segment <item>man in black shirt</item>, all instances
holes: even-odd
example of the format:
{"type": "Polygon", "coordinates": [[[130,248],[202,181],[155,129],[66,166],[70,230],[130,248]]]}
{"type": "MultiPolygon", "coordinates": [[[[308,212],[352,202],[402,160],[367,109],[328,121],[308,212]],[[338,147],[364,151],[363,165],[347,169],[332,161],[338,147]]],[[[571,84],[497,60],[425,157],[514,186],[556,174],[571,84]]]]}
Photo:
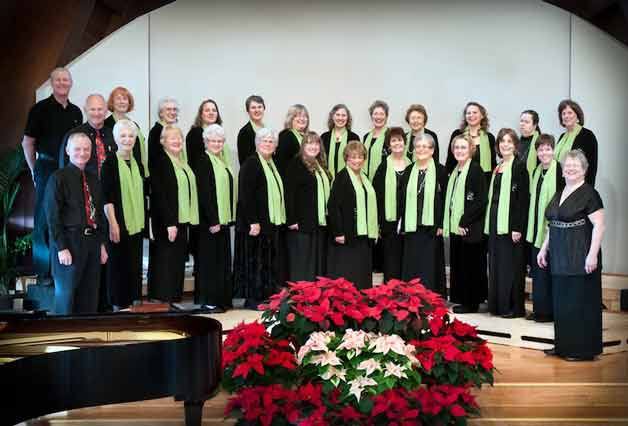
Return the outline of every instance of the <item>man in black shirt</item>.
{"type": "Polygon", "coordinates": [[[26,161],[30,169],[35,186],[36,194],[34,215],[33,244],[33,261],[35,271],[38,275],[39,282],[50,283],[50,258],[48,246],[47,224],[43,204],[44,193],[49,176],[58,168],[58,154],[60,145],[67,131],[79,125],[83,119],[81,111],[78,107],[70,102],[68,98],[72,83],[71,73],[66,68],[57,68],[50,74],[50,82],[53,92],[51,96],[35,104],[31,109],[29,113],[22,143],[26,161]]]}
{"type": "Polygon", "coordinates": [[[45,197],[46,214],[50,231],[50,244],[52,256],[52,272],[55,283],[55,314],[66,314],[96,312],[98,305],[100,278],[100,265],[107,262],[107,254],[104,243],[106,238],[103,214],[103,199],[99,179],[86,168],[91,155],[92,143],[85,133],[73,133],[67,141],[67,152],[70,164],[54,173],[48,181],[45,197]]]}
{"type": "Polygon", "coordinates": [[[63,168],[68,164],[69,160],[66,148],[67,141],[69,136],[74,133],[83,133],[87,135],[92,142],[91,155],[85,169],[95,174],[100,178],[100,170],[108,154],[117,151],[117,146],[113,138],[112,130],[108,127],[104,126],[107,110],[106,102],[103,96],[99,94],[92,94],[87,97],[84,109],[87,118],[86,122],[68,131],[64,138],[59,150],[59,168],[63,168]]]}

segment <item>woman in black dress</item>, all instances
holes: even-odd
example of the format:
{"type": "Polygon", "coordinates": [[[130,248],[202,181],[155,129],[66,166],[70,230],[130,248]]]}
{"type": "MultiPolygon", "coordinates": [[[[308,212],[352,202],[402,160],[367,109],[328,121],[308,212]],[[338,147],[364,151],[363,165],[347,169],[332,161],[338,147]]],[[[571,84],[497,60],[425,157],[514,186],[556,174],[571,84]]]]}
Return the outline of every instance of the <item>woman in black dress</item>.
{"type": "Polygon", "coordinates": [[[246,159],[239,172],[238,199],[236,225],[234,271],[234,297],[244,299],[246,307],[256,309],[258,305],[267,299],[286,283],[286,267],[282,265],[285,255],[283,245],[283,230],[285,223],[285,197],[283,181],[272,158],[277,146],[275,133],[271,130],[266,128],[260,128],[255,135],[256,154],[246,159]]]}
{"type": "Polygon", "coordinates": [[[496,149],[503,161],[494,171],[489,187],[488,202],[484,231],[488,237],[489,279],[488,308],[490,313],[507,318],[521,317],[525,315],[524,301],[525,297],[525,238],[529,200],[529,178],[525,164],[517,158],[518,137],[513,129],[501,129],[498,135],[496,149]]]}
{"type": "MultiPolygon", "coordinates": [[[[468,102],[464,109],[462,120],[459,128],[453,131],[450,140],[450,144],[454,137],[460,134],[468,135],[471,141],[476,147],[473,155],[472,160],[479,163],[484,173],[487,183],[491,180],[492,172],[496,165],[495,142],[495,138],[493,134],[488,131],[489,125],[489,121],[486,109],[480,104],[476,102],[468,102]]],[[[449,150],[445,166],[448,173],[451,173],[456,166],[456,160],[449,150]]]]}
{"type": "MultiPolygon", "coordinates": [[[[211,99],[205,99],[200,105],[196,116],[194,122],[186,136],[186,154],[188,163],[193,169],[195,162],[199,159],[204,158],[206,149],[203,134],[204,130],[210,125],[215,124],[222,126],[223,122],[216,102],[211,99]]],[[[227,153],[223,151],[222,156],[228,157],[227,153]]]]}
{"type": "Polygon", "coordinates": [[[373,187],[377,195],[378,215],[378,221],[382,247],[382,263],[385,283],[391,279],[401,279],[402,275],[403,240],[399,227],[399,223],[402,213],[400,206],[402,202],[402,183],[404,175],[409,172],[408,167],[411,163],[405,154],[404,130],[400,127],[391,127],[388,132],[386,139],[386,147],[390,154],[379,166],[373,180],[373,187]]]}
{"type": "Polygon", "coordinates": [[[151,129],[148,136],[147,145],[149,166],[149,170],[153,167],[149,163],[154,160],[159,160],[164,151],[161,142],[161,138],[162,132],[165,126],[174,126],[178,121],[178,116],[180,108],[178,102],[173,98],[167,97],[161,99],[158,104],[158,115],[159,119],[151,129]]]}
{"type": "Polygon", "coordinates": [[[182,132],[178,127],[166,125],[161,135],[162,154],[156,156],[149,163],[151,170],[151,207],[150,212],[153,236],[154,240],[150,247],[148,274],[148,294],[150,298],[166,301],[180,301],[182,295],[187,254],[187,230],[190,225],[198,225],[199,219],[197,187],[195,175],[183,157],[184,142],[182,132]]]}
{"type": "Polygon", "coordinates": [[[526,110],[521,113],[520,118],[519,127],[521,136],[518,148],[518,158],[525,163],[529,176],[531,177],[537,165],[537,158],[535,144],[540,135],[539,121],[539,117],[537,112],[533,110],[526,110]]]}
{"type": "Polygon", "coordinates": [[[433,157],[437,164],[439,162],[439,147],[437,134],[431,130],[426,128],[428,117],[426,109],[422,104],[413,104],[408,107],[405,116],[405,121],[410,126],[410,130],[406,134],[406,145],[408,158],[413,161],[414,157],[413,154],[414,144],[414,140],[416,137],[425,133],[430,135],[434,141],[434,153],[433,157]]]}
{"type": "Polygon", "coordinates": [[[445,294],[444,245],[442,235],[444,198],[447,182],[447,175],[445,169],[433,157],[435,151],[436,143],[430,134],[426,132],[415,136],[413,152],[415,162],[407,168],[405,173],[401,180],[401,218],[400,228],[404,235],[402,274],[403,279],[407,281],[419,276],[424,286],[441,294],[445,294]]]}
{"type": "Polygon", "coordinates": [[[467,136],[460,134],[453,138],[450,149],[458,163],[450,175],[447,186],[444,207],[443,235],[450,239],[450,301],[459,304],[453,308],[454,313],[472,313],[478,311],[479,304],[485,300],[488,283],[487,279],[486,256],[483,234],[483,226],[487,201],[486,179],[480,165],[472,160],[476,147],[467,136]]]}
{"type": "Polygon", "coordinates": [[[277,168],[282,177],[285,178],[285,173],[288,165],[298,154],[305,134],[308,130],[309,124],[309,114],[306,107],[300,104],[296,104],[291,106],[288,110],[284,124],[284,129],[278,134],[278,146],[275,156],[275,160],[277,168]]]}
{"type": "Polygon", "coordinates": [[[231,242],[231,228],[235,222],[237,185],[234,174],[229,163],[225,161],[224,153],[225,139],[223,128],[217,124],[212,124],[205,129],[202,136],[205,144],[205,152],[196,161],[193,169],[196,176],[199,201],[199,222],[197,240],[198,265],[195,277],[194,303],[204,305],[215,312],[223,311],[231,306],[232,275],[231,242]]]}
{"type": "Polygon", "coordinates": [[[331,110],[328,117],[328,131],[322,134],[321,138],[327,158],[328,168],[331,174],[332,178],[341,170],[345,167],[343,155],[344,149],[349,141],[360,140],[358,135],[351,131],[352,121],[352,116],[350,111],[346,105],[342,104],[337,104],[331,110]]]}
{"type": "Polygon", "coordinates": [[[289,269],[289,280],[294,281],[306,280],[311,282],[318,276],[326,275],[327,230],[327,203],[330,192],[331,183],[320,138],[315,132],[310,131],[305,134],[299,153],[288,166],[286,173],[286,213],[288,228],[286,235],[286,245],[288,249],[289,269]]]}
{"type": "Polygon", "coordinates": [[[588,162],[588,166],[585,178],[586,183],[592,186],[595,186],[598,158],[598,142],[594,133],[587,128],[584,128],[584,114],[582,109],[579,104],[572,100],[563,100],[558,107],[558,111],[559,121],[566,130],[559,138],[555,151],[556,159],[560,162],[562,162],[567,152],[577,149],[582,150],[588,162]]]}
{"type": "Polygon", "coordinates": [[[546,210],[546,217],[549,223],[549,232],[539,252],[537,259],[540,268],[548,267],[548,256],[552,276],[554,309],[554,348],[545,352],[560,356],[573,361],[592,360],[602,352],[601,269],[602,271],[601,245],[605,227],[603,203],[598,192],[586,180],[588,164],[585,155],[579,150],[574,150],[565,154],[562,167],[566,185],[563,190],[556,193],[546,210]]]}
{"type": "Polygon", "coordinates": [[[121,119],[114,124],[113,135],[118,148],[116,153],[108,156],[102,167],[101,180],[104,198],[104,207],[109,229],[109,239],[107,250],[109,257],[107,264],[106,281],[108,300],[114,311],[127,307],[142,298],[142,250],[143,242],[142,233],[145,221],[144,186],[144,170],[142,164],[135,160],[133,153],[138,131],[136,126],[131,120],[121,119]]]}
{"type": "Polygon", "coordinates": [[[387,131],[387,123],[389,112],[389,107],[387,103],[380,100],[375,100],[369,108],[369,112],[373,126],[369,132],[365,134],[362,140],[366,149],[366,163],[364,171],[371,182],[379,166],[388,153],[387,152],[385,143],[387,131]]]}
{"type": "Polygon", "coordinates": [[[533,311],[526,319],[542,322],[551,322],[553,318],[553,305],[551,273],[549,268],[543,269],[539,268],[536,260],[540,249],[545,239],[547,231],[547,221],[544,216],[547,206],[557,191],[561,191],[564,184],[561,166],[554,158],[554,151],[555,141],[553,136],[546,134],[541,134],[536,141],[535,148],[539,162],[531,177],[530,198],[526,240],[530,244],[531,274],[533,285],[532,289],[533,311]]]}
{"type": "Polygon", "coordinates": [[[239,131],[237,138],[237,149],[239,164],[241,167],[247,159],[256,153],[256,144],[255,139],[256,135],[256,131],[264,127],[263,121],[265,110],[265,103],[263,97],[256,95],[251,95],[246,99],[245,104],[246,111],[249,116],[249,120],[239,131]]]}
{"type": "Polygon", "coordinates": [[[111,113],[104,122],[105,126],[113,130],[114,126],[117,121],[125,119],[133,121],[137,128],[137,134],[136,141],[133,148],[133,154],[137,162],[143,166],[145,174],[148,172],[148,155],[147,142],[137,122],[134,121],[127,115],[134,110],[134,97],[126,88],[119,86],[114,89],[110,94],[107,103],[108,109],[111,113]]]}
{"type": "Polygon", "coordinates": [[[328,254],[328,275],[334,278],[343,277],[354,283],[358,289],[372,288],[372,244],[378,235],[376,194],[369,180],[362,170],[367,154],[364,145],[356,140],[348,143],[343,154],[347,167],[338,173],[333,183],[328,204],[329,222],[329,231],[331,235],[331,242],[328,254]]]}

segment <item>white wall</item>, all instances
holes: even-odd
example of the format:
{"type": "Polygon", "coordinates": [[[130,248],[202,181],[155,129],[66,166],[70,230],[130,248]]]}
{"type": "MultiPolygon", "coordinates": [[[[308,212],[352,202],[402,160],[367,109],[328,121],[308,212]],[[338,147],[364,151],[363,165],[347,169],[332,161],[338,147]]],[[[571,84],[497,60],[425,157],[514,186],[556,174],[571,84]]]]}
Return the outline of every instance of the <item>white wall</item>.
{"type": "MultiPolygon", "coordinates": [[[[203,98],[213,98],[218,102],[230,145],[234,148],[237,131],[247,119],[244,109],[244,98],[253,93],[263,95],[267,105],[266,124],[280,130],[288,106],[301,102],[310,109],[312,130],[324,131],[328,112],[333,103],[346,102],[354,114],[354,129],[361,135],[369,129],[368,105],[375,99],[385,99],[391,106],[390,125],[402,125],[405,108],[411,103],[423,103],[429,110],[429,127],[440,135],[441,161],[444,161],[450,132],[459,124],[462,106],[470,99],[486,105],[494,134],[502,127],[517,127],[520,110],[531,108],[540,112],[542,130],[556,134],[561,133],[555,108],[560,100],[571,96],[583,105],[589,126],[600,138],[599,189],[607,205],[610,229],[604,241],[605,272],[628,273],[628,240],[625,224],[618,219],[628,206],[626,190],[618,184],[626,181],[626,169],[618,162],[627,149],[621,138],[622,122],[628,115],[628,84],[628,49],[563,10],[536,0],[513,2],[478,0],[472,2],[434,1],[384,3],[374,0],[357,3],[323,1],[306,4],[275,0],[262,3],[251,0],[219,4],[192,0],[179,0],[125,26],[72,63],[75,84],[71,99],[80,104],[89,92],[107,93],[118,84],[126,85],[136,96],[137,110],[135,116],[146,132],[155,120],[157,99],[172,95],[181,102],[181,127],[187,131],[203,98]]],[[[48,92],[45,86],[38,93],[38,99],[48,92]]]]}

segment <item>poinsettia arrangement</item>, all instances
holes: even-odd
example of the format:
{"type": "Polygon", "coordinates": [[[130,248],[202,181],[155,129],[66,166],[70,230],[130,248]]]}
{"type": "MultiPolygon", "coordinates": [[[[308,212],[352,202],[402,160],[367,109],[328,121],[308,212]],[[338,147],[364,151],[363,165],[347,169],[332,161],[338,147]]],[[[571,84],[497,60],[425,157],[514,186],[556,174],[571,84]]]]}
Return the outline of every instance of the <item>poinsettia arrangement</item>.
{"type": "Polygon", "coordinates": [[[371,289],[359,291],[348,281],[321,278],[317,281],[291,283],[279,293],[271,297],[263,315],[263,323],[241,324],[230,332],[224,343],[224,388],[237,394],[230,400],[226,413],[239,417],[242,424],[261,425],[295,424],[302,425],[466,424],[467,416],[479,413],[470,388],[493,383],[492,355],[484,340],[478,337],[474,327],[449,317],[444,300],[439,295],[424,288],[418,280],[406,282],[394,280],[371,289]]]}

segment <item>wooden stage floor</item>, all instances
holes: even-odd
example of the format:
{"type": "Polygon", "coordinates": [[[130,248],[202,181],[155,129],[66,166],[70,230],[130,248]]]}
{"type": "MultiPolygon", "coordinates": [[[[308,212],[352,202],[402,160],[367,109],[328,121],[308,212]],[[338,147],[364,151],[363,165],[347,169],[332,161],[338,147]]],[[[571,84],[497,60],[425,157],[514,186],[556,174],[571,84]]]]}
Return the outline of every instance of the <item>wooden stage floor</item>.
{"type": "MultiPolygon", "coordinates": [[[[483,416],[471,420],[470,425],[522,425],[529,426],[552,425],[568,426],[593,425],[628,425],[628,352],[607,353],[594,362],[569,362],[553,357],[544,356],[543,351],[491,343],[496,369],[495,387],[486,387],[477,393],[483,416]]],[[[81,409],[48,416],[27,422],[21,425],[38,426],[50,425],[61,426],[79,425],[94,426],[129,425],[138,426],[152,426],[183,425],[183,406],[169,398],[162,399],[81,409]]],[[[228,397],[227,393],[220,393],[205,404],[203,420],[204,425],[234,424],[234,421],[224,419],[222,414],[228,397]]],[[[223,323],[223,329],[229,329],[241,321],[252,321],[259,317],[258,311],[233,310],[225,314],[211,315],[223,323]]],[[[628,314],[618,314],[623,316],[622,321],[628,318],[628,314]]]]}

